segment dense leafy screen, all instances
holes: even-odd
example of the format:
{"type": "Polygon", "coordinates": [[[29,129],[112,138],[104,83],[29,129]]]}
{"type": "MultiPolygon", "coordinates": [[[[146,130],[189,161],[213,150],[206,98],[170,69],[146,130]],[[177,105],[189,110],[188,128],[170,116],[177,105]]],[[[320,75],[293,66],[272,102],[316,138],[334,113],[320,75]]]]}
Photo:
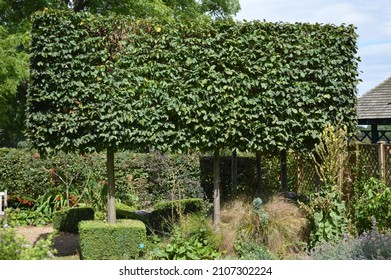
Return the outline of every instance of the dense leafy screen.
{"type": "Polygon", "coordinates": [[[311,148],[326,123],[334,124],[343,118],[351,130],[355,125],[356,85],[358,81],[356,35],[354,26],[297,23],[237,22],[230,20],[193,24],[177,22],[162,23],[118,17],[101,17],[83,13],[44,11],[34,15],[32,34],[31,81],[28,98],[28,129],[30,138],[39,149],[98,151],[108,148],[147,149],[185,151],[196,149],[204,151],[223,147],[254,151],[274,151],[287,148],[298,149],[311,148]]]}

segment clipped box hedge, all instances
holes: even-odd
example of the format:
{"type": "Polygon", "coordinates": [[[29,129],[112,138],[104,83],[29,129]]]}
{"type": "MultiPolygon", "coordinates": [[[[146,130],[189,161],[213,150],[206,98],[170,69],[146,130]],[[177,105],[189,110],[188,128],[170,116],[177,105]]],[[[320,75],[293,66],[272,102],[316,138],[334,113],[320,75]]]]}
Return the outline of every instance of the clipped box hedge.
{"type": "Polygon", "coordinates": [[[204,201],[200,198],[190,198],[188,199],[176,200],[165,202],[161,202],[156,204],[149,220],[149,224],[152,229],[159,232],[166,232],[171,231],[172,225],[178,221],[180,215],[184,215],[192,213],[201,213],[204,209],[204,201]]]}
{"type": "Polygon", "coordinates": [[[79,208],[73,208],[65,209],[58,211],[54,212],[53,217],[53,228],[61,231],[73,233],[78,233],[78,226],[80,221],[89,220],[94,220],[94,212],[93,208],[89,207],[81,207],[79,208]]]}
{"type": "Polygon", "coordinates": [[[141,221],[133,220],[118,220],[114,225],[103,221],[84,221],[80,222],[79,227],[80,246],[81,252],[81,258],[87,260],[110,260],[135,259],[139,256],[141,244],[145,244],[146,240],[146,227],[141,221]]]}
{"type": "Polygon", "coordinates": [[[148,223],[148,216],[151,214],[147,212],[144,212],[147,214],[143,215],[139,213],[142,211],[135,211],[134,208],[131,207],[127,205],[120,203],[116,203],[116,218],[119,219],[128,219],[137,220],[141,221],[146,224],[148,223]]]}

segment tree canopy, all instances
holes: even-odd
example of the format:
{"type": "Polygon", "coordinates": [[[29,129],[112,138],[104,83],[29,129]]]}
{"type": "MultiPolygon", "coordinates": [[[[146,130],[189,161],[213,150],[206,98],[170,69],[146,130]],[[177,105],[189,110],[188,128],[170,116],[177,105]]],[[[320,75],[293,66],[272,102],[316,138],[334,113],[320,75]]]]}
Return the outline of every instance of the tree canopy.
{"type": "Polygon", "coordinates": [[[206,1],[186,0],[130,0],[116,0],[110,1],[96,0],[92,1],[86,0],[21,0],[17,1],[5,0],[0,0],[0,56],[1,60],[0,81],[0,146],[15,146],[19,141],[24,139],[23,134],[25,117],[24,116],[27,85],[26,81],[28,74],[28,53],[27,48],[29,39],[30,19],[35,12],[48,8],[58,10],[71,10],[75,12],[87,11],[94,14],[108,15],[113,14],[131,16],[135,18],[153,18],[163,20],[178,18],[193,20],[202,20],[211,16],[217,18],[226,18],[237,13],[240,8],[238,0],[210,0],[206,1]]]}
{"type": "Polygon", "coordinates": [[[39,148],[91,151],[112,148],[150,148],[162,150],[186,151],[190,149],[209,150],[225,148],[255,151],[275,151],[289,147],[298,150],[312,147],[325,125],[338,123],[343,117],[351,130],[355,127],[355,98],[357,79],[356,35],[354,26],[339,26],[318,24],[217,21],[194,25],[177,22],[165,23],[116,17],[94,17],[87,13],[72,14],[47,11],[36,16],[33,28],[33,46],[28,125],[30,137],[39,148]]]}

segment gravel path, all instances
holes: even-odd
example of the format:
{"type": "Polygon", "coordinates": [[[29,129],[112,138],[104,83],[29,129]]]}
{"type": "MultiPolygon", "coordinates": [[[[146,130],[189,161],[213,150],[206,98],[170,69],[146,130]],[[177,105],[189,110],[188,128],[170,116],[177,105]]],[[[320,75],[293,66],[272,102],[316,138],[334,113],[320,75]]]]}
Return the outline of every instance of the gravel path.
{"type": "MultiPolygon", "coordinates": [[[[76,254],[80,251],[79,246],[79,238],[78,234],[75,234],[63,232],[59,232],[53,239],[53,246],[57,251],[59,256],[71,256],[76,254]]],[[[43,238],[47,238],[48,235],[53,232],[53,228],[50,226],[24,226],[15,228],[16,233],[21,235],[25,237],[28,242],[33,245],[39,240],[43,238]]]]}

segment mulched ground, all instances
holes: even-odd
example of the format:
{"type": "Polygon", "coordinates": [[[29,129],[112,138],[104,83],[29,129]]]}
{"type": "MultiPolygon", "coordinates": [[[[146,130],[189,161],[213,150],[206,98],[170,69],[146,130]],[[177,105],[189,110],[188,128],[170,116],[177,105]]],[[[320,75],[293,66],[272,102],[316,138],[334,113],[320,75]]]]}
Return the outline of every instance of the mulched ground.
{"type": "MultiPolygon", "coordinates": [[[[72,256],[78,254],[80,250],[79,243],[79,238],[78,234],[75,234],[63,232],[59,232],[53,239],[53,246],[57,251],[57,256],[72,256]]],[[[53,227],[49,226],[24,226],[15,228],[16,233],[21,235],[25,237],[28,242],[33,245],[39,240],[43,238],[47,238],[49,234],[53,232],[53,227]]]]}

